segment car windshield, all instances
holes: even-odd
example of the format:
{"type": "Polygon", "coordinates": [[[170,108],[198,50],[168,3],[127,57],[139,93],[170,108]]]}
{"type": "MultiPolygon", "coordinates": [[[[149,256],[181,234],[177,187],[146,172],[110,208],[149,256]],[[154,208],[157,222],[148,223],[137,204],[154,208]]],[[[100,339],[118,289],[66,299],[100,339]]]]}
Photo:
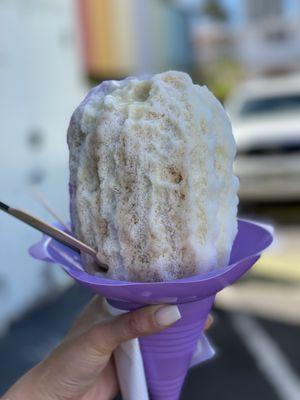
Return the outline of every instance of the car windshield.
{"type": "Polygon", "coordinates": [[[240,115],[245,117],[250,116],[257,114],[290,111],[297,109],[300,109],[300,94],[294,94],[290,95],[274,97],[264,97],[253,99],[246,100],[240,110],[240,115]]]}

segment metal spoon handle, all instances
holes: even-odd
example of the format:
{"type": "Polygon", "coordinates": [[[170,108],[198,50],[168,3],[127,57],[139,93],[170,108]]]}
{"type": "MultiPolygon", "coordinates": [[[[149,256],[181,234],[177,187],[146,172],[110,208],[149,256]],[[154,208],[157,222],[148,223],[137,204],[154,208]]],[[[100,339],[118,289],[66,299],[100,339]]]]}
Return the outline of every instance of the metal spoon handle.
{"type": "Polygon", "coordinates": [[[1,202],[0,203],[0,208],[7,213],[22,221],[28,225],[51,237],[78,252],[83,252],[93,257],[96,261],[100,268],[107,272],[108,266],[100,262],[98,257],[96,251],[87,245],[77,239],[66,233],[58,229],[27,213],[23,211],[18,209],[12,208],[1,202]]]}

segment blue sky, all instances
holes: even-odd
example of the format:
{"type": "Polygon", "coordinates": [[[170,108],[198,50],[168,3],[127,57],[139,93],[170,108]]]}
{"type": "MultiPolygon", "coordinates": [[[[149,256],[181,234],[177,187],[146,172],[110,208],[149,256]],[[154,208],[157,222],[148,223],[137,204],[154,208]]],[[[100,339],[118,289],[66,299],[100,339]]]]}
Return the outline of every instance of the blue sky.
{"type": "MultiPolygon", "coordinates": [[[[232,17],[233,22],[237,23],[242,20],[243,16],[243,1],[239,0],[221,0],[222,2],[226,7],[229,11],[232,17]]],[[[300,7],[299,0],[284,0],[286,11],[288,14],[292,15],[296,12],[300,13],[300,7]]]]}
{"type": "MultiPolygon", "coordinates": [[[[238,23],[243,20],[243,8],[244,0],[219,0],[222,2],[229,12],[233,23],[238,23]]],[[[293,16],[297,13],[300,19],[300,0],[283,0],[286,8],[286,13],[293,16]]],[[[173,0],[175,3],[184,5],[185,7],[189,6],[193,8],[194,7],[198,8],[200,4],[205,2],[207,0],[173,0]]]]}

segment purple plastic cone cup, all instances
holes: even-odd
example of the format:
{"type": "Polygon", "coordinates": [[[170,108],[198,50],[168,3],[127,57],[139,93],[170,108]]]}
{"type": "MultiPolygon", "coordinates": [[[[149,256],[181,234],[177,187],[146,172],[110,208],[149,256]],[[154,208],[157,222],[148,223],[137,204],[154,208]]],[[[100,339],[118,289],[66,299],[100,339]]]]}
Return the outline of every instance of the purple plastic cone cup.
{"type": "Polygon", "coordinates": [[[120,281],[87,274],[82,267],[79,255],[65,246],[46,236],[38,243],[32,246],[29,251],[32,256],[37,259],[58,264],[73,278],[81,285],[105,297],[113,307],[125,310],[131,310],[151,304],[177,304],[183,317],[169,328],[158,334],[140,338],[140,343],[149,393],[152,400],[179,400],[181,389],[199,339],[202,334],[205,322],[213,304],[215,296],[220,290],[238,280],[258,259],[264,250],[271,244],[273,239],[272,228],[251,221],[239,220],[238,227],[238,232],[232,248],[229,265],[219,269],[187,278],[164,282],[149,283],[120,281]]]}
{"type": "MultiPolygon", "coordinates": [[[[160,333],[139,338],[144,365],[148,388],[151,398],[157,400],[175,400],[179,398],[182,386],[187,372],[190,366],[192,357],[195,351],[200,334],[203,330],[205,323],[214,301],[214,295],[195,302],[189,302],[178,305],[182,318],[172,326],[160,333]]],[[[124,303],[110,300],[110,304],[117,308],[124,309],[128,309],[124,303]]]]}

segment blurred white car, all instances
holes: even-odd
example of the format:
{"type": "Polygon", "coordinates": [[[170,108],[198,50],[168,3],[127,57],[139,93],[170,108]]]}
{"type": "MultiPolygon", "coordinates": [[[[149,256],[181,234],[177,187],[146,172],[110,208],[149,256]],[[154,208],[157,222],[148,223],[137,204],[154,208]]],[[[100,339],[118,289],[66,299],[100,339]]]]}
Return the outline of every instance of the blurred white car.
{"type": "Polygon", "coordinates": [[[254,81],[250,81],[238,87],[225,105],[232,121],[234,134],[237,144],[238,153],[235,165],[235,170],[241,181],[240,196],[242,200],[259,201],[267,201],[300,200],[300,75],[275,78],[266,78],[254,81]]]}

